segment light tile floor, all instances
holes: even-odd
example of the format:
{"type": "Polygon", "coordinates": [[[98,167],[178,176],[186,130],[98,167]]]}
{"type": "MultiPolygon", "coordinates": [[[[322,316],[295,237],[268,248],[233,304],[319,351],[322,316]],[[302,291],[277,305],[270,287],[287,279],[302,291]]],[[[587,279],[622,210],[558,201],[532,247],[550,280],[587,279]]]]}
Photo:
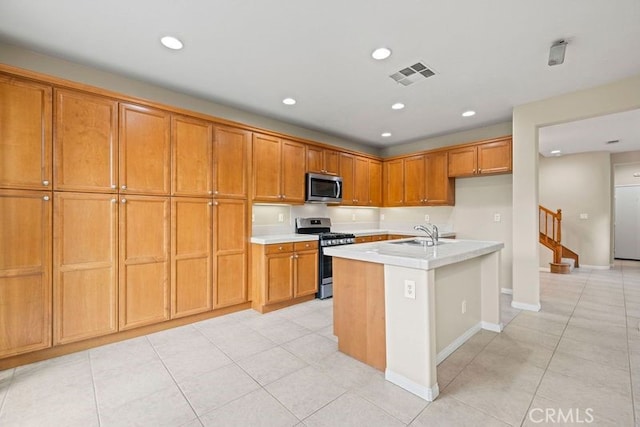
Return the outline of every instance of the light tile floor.
{"type": "Polygon", "coordinates": [[[430,404],[384,380],[382,373],[337,352],[336,338],[332,335],[332,300],[314,301],[264,315],[250,310],[14,369],[0,371],[0,426],[295,426],[520,426],[578,424],[634,426],[634,411],[640,410],[640,375],[640,262],[619,261],[611,271],[578,269],[570,275],[541,274],[542,311],[535,313],[511,309],[509,295],[503,295],[503,321],[507,326],[501,334],[481,331],[437,367],[441,396],[430,404]]]}

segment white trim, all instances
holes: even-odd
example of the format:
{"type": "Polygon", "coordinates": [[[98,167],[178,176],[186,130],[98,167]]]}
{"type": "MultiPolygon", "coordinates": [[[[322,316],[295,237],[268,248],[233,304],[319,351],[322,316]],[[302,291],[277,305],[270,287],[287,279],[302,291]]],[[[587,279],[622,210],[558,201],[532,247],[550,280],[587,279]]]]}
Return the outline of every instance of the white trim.
{"type": "Polygon", "coordinates": [[[513,295],[513,289],[511,288],[501,288],[501,293],[504,294],[513,295]]]}
{"type": "Polygon", "coordinates": [[[499,333],[504,329],[504,325],[502,323],[498,323],[498,324],[482,321],[481,324],[482,329],[488,330],[493,332],[497,332],[499,333]]]}
{"type": "Polygon", "coordinates": [[[539,267],[539,271],[544,272],[549,272],[550,274],[550,267],[539,267]]]}
{"type": "Polygon", "coordinates": [[[451,342],[450,344],[437,354],[436,359],[436,365],[440,364],[443,361],[456,350],[461,346],[474,335],[482,329],[482,322],[480,322],[470,328],[461,335],[451,342]]]}
{"type": "Polygon", "coordinates": [[[524,310],[537,312],[540,311],[541,307],[540,303],[536,304],[530,304],[514,301],[511,302],[511,307],[514,308],[524,310]]]}
{"type": "Polygon", "coordinates": [[[439,394],[439,387],[437,383],[432,387],[426,387],[388,369],[385,369],[385,379],[418,396],[428,401],[434,401],[439,394]]]}
{"type": "Polygon", "coordinates": [[[581,268],[597,270],[609,270],[611,266],[607,265],[590,265],[580,264],[580,266],[581,268]]]}

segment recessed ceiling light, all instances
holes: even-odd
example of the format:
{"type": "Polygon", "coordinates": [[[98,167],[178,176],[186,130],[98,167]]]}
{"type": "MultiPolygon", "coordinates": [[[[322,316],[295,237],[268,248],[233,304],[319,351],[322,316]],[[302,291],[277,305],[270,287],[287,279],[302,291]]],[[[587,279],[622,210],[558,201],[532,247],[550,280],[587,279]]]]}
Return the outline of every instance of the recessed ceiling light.
{"type": "Polygon", "coordinates": [[[549,153],[552,154],[556,154],[554,155],[561,154],[561,150],[553,150],[549,153]]]}
{"type": "Polygon", "coordinates": [[[464,117],[470,117],[475,115],[476,113],[476,112],[472,110],[469,110],[462,113],[463,118],[464,117]]]}
{"type": "Polygon", "coordinates": [[[170,36],[165,36],[161,38],[161,43],[166,47],[173,50],[179,50],[183,48],[183,43],[178,39],[174,37],[170,36]]]}
{"type": "Polygon", "coordinates": [[[391,50],[387,48],[381,47],[382,48],[375,49],[372,53],[371,55],[374,59],[379,60],[383,60],[387,58],[391,55],[391,50]]]}
{"type": "Polygon", "coordinates": [[[395,110],[400,110],[405,108],[405,105],[402,103],[394,103],[391,108],[395,110]]]}
{"type": "Polygon", "coordinates": [[[385,132],[380,135],[385,138],[392,136],[390,135],[393,135],[389,132],[385,132]]]}
{"type": "Polygon", "coordinates": [[[292,105],[296,104],[296,100],[292,98],[286,98],[282,100],[283,104],[288,105],[292,105]]]}

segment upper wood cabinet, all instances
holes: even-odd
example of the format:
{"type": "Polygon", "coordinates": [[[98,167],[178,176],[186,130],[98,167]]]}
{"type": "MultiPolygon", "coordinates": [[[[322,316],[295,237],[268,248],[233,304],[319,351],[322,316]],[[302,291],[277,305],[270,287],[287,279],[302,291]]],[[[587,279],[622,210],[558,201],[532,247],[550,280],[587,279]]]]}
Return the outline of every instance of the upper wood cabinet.
{"type": "Polygon", "coordinates": [[[511,137],[506,137],[448,150],[448,173],[450,177],[461,177],[479,175],[502,173],[507,173],[512,171],[512,143],[511,137]]]}
{"type": "Polygon", "coordinates": [[[455,188],[453,179],[447,175],[447,151],[430,152],[385,162],[389,169],[385,178],[388,191],[394,198],[385,201],[385,206],[420,206],[453,205],[455,188]]]}
{"type": "Polygon", "coordinates": [[[170,259],[170,201],[168,197],[128,195],[120,195],[119,224],[119,329],[124,330],[160,322],[170,318],[170,279],[169,275],[170,259]]]}
{"type": "Polygon", "coordinates": [[[382,174],[382,162],[377,160],[369,159],[368,165],[369,167],[369,201],[371,206],[382,206],[383,201],[382,198],[383,191],[382,190],[382,174]]]}
{"type": "Polygon", "coordinates": [[[415,206],[424,205],[426,202],[426,195],[425,164],[425,154],[403,158],[404,168],[404,197],[403,204],[407,206],[415,206]]]}
{"type": "Polygon", "coordinates": [[[170,160],[171,146],[170,141],[171,115],[167,112],[161,110],[130,104],[120,104],[119,129],[120,144],[119,149],[120,192],[138,194],[149,194],[168,195],[170,191],[170,175],[171,165],[170,160]]]}
{"type": "Polygon", "coordinates": [[[448,164],[448,153],[443,151],[430,153],[425,154],[425,177],[426,181],[425,192],[425,203],[428,205],[454,205],[455,201],[455,184],[454,179],[449,177],[447,172],[448,164]]]}
{"type": "Polygon", "coordinates": [[[213,194],[215,197],[232,198],[247,198],[248,188],[247,180],[248,164],[250,160],[248,156],[251,139],[251,133],[238,128],[216,125],[214,132],[213,153],[213,194]]]}
{"type": "Polygon", "coordinates": [[[403,159],[397,159],[383,162],[383,198],[384,206],[402,206],[404,199],[404,166],[403,159]]]}
{"type": "Polygon", "coordinates": [[[339,151],[309,145],[307,148],[307,172],[319,173],[324,174],[338,175],[340,167],[339,161],[340,155],[339,151]]]}
{"type": "Polygon", "coordinates": [[[340,174],[343,179],[343,196],[342,205],[365,206],[381,206],[382,202],[382,162],[361,156],[357,156],[346,153],[340,153],[340,174]]]}
{"type": "Polygon", "coordinates": [[[60,89],[56,89],[54,93],[55,97],[54,165],[54,189],[59,190],[90,192],[117,192],[118,184],[118,104],[115,100],[82,92],[60,89]]]}
{"type": "Polygon", "coordinates": [[[340,165],[340,175],[342,178],[342,205],[352,205],[356,204],[355,195],[355,158],[353,155],[346,153],[340,153],[339,161],[340,165]]]}
{"type": "Polygon", "coordinates": [[[213,123],[181,115],[172,115],[171,122],[172,178],[171,189],[171,194],[183,196],[209,196],[212,192],[212,149],[213,123]]]}
{"type": "Polygon", "coordinates": [[[6,75],[0,74],[0,188],[33,189],[44,190],[52,188],[51,152],[52,148],[52,87],[6,75]]]}
{"type": "Polygon", "coordinates": [[[299,143],[266,135],[253,134],[253,200],[258,201],[292,203],[304,203],[305,153],[305,146],[299,143]]]}
{"type": "Polygon", "coordinates": [[[0,268],[0,357],[9,356],[51,347],[51,281],[52,207],[51,192],[0,190],[0,268]]]}
{"type": "Polygon", "coordinates": [[[117,234],[118,212],[117,194],[103,194],[56,192],[54,198],[53,234],[54,238],[53,281],[53,345],[68,343],[112,333],[118,331],[117,314],[117,264],[117,234]]]}

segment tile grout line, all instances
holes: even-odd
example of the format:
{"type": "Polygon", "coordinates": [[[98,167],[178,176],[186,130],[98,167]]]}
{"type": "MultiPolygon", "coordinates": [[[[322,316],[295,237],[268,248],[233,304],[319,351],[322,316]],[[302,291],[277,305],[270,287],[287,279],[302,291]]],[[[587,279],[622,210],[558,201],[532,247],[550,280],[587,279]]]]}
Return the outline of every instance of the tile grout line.
{"type": "Polygon", "coordinates": [[[624,299],[625,321],[625,326],[627,350],[627,355],[629,366],[629,372],[630,388],[633,414],[634,424],[638,423],[637,422],[637,418],[635,406],[634,386],[634,382],[632,373],[631,352],[629,344],[629,329],[627,309],[626,291],[625,280],[625,272],[624,263],[621,263],[620,266],[621,267],[623,295],[624,299]]]}
{"type": "Polygon", "coordinates": [[[2,417],[4,406],[8,395],[11,389],[16,373],[16,368],[11,368],[12,370],[11,376],[8,383],[6,392],[4,394],[1,402],[0,403],[0,418],[2,417]]]}
{"type": "Polygon", "coordinates": [[[98,419],[98,426],[102,425],[100,410],[98,403],[96,386],[95,382],[93,364],[91,354],[91,350],[88,350],[89,365],[91,374],[92,385],[94,402],[95,404],[97,417],[98,419]]]}

